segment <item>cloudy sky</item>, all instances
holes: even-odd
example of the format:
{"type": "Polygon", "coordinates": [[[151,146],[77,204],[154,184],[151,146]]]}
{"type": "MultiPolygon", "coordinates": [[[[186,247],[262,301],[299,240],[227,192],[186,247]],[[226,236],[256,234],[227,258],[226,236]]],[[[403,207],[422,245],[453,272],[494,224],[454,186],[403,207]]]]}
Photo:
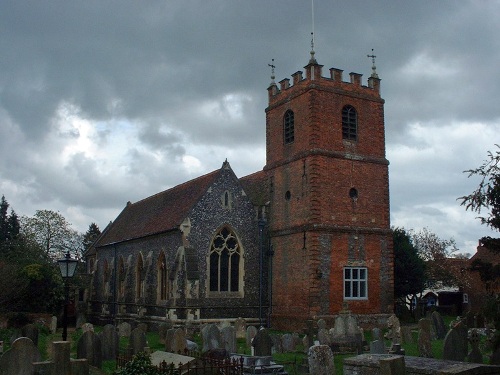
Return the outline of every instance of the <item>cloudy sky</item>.
{"type": "MultiPolygon", "coordinates": [[[[93,221],[102,229],[123,209],[127,201],[133,202],[220,167],[226,157],[239,177],[261,170],[265,163],[265,111],[271,72],[268,65],[274,57],[277,82],[308,64],[312,25],[311,0],[204,0],[34,1],[1,0],[0,11],[0,191],[18,214],[32,216],[38,208],[59,211],[79,230],[84,232],[93,221]]],[[[387,156],[390,163],[391,224],[417,230],[426,227],[444,239],[454,238],[462,252],[474,252],[478,237],[494,234],[460,206],[457,197],[470,193],[479,181],[467,178],[463,170],[479,166],[500,139],[500,1],[476,1],[314,0],[314,23],[316,59],[327,68],[334,67],[364,74],[363,84],[371,72],[371,61],[367,56],[374,49],[385,105],[387,156]]]]}

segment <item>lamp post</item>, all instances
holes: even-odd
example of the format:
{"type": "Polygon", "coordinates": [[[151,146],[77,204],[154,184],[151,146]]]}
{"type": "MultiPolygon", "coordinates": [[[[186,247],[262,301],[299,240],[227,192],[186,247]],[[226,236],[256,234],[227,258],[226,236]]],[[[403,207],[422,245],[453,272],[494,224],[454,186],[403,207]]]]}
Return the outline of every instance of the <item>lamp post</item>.
{"type": "Polygon", "coordinates": [[[67,316],[68,312],[69,292],[69,278],[73,277],[75,272],[78,261],[76,259],[72,259],[68,250],[64,258],[57,260],[62,276],[65,282],[65,301],[64,305],[63,326],[63,330],[62,337],[63,341],[67,341],[67,316]]]}

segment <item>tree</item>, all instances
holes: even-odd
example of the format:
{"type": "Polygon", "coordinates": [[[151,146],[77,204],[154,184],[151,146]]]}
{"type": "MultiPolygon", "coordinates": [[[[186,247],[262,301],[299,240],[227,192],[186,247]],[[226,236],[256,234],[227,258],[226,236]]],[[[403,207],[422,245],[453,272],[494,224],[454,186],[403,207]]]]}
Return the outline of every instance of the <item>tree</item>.
{"type": "MultiPolygon", "coordinates": [[[[458,198],[466,209],[476,212],[480,215],[483,210],[490,210],[486,216],[479,216],[481,223],[487,225],[493,230],[500,231],[500,147],[497,143],[495,152],[488,151],[488,157],[479,168],[463,171],[468,174],[468,179],[472,176],[480,176],[480,182],[477,188],[471,194],[458,198]]],[[[500,252],[500,238],[493,238],[488,236],[480,239],[481,244],[486,247],[491,251],[500,252]]]]}
{"type": "Polygon", "coordinates": [[[464,263],[467,258],[463,255],[456,255],[457,249],[454,239],[445,240],[438,237],[435,233],[431,232],[428,228],[424,228],[419,232],[413,233],[412,238],[413,243],[417,249],[420,258],[424,260],[426,264],[426,277],[428,287],[444,287],[442,286],[457,287],[468,285],[468,278],[464,272],[464,263]]]}
{"type": "Polygon", "coordinates": [[[412,301],[416,300],[418,295],[425,289],[426,280],[425,275],[425,262],[419,257],[417,249],[412,243],[411,234],[407,232],[404,228],[392,228],[393,237],[394,259],[394,293],[395,297],[402,305],[406,305],[409,311],[413,311],[413,306],[412,301]]]}
{"type": "Polygon", "coordinates": [[[99,228],[96,223],[91,223],[86,233],[84,234],[83,239],[83,244],[84,252],[88,251],[88,250],[98,237],[100,236],[101,232],[99,228]]]}
{"type": "Polygon", "coordinates": [[[29,217],[23,216],[21,222],[22,232],[26,238],[34,242],[44,249],[46,255],[54,259],[62,258],[68,250],[73,257],[80,258],[81,253],[82,241],[81,234],[71,228],[71,224],[58,212],[47,210],[37,210],[33,217],[29,217]]]}

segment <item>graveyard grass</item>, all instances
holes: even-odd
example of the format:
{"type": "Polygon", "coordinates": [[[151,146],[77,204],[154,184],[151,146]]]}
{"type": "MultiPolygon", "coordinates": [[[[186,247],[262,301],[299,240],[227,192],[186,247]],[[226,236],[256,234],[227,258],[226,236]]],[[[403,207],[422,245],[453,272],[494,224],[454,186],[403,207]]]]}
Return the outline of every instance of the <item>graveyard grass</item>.
{"type": "MultiPolygon", "coordinates": [[[[301,364],[307,364],[307,354],[303,352],[303,348],[299,346],[296,352],[288,353],[277,353],[273,355],[273,359],[279,364],[283,364],[290,375],[297,375],[300,371],[301,364]]],[[[39,331],[39,341],[38,346],[40,350],[43,360],[50,358],[50,342],[61,340],[61,329],[58,329],[57,334],[50,334],[47,328],[42,326],[39,331]]],[[[147,332],[147,340],[152,352],[159,350],[164,350],[164,345],[160,343],[158,333],[147,332]]],[[[413,343],[402,345],[405,350],[407,356],[418,356],[418,348],[417,341],[418,335],[415,328],[412,333],[413,335],[413,343]]],[[[71,342],[71,348],[72,358],[76,358],[76,348],[78,340],[82,334],[81,328],[77,330],[69,330],[68,335],[71,342]]],[[[334,358],[336,373],[343,374],[343,359],[357,355],[354,353],[336,354],[334,358]]],[[[432,343],[433,354],[434,358],[442,358],[444,340],[433,340],[432,343]]],[[[4,351],[10,348],[8,344],[14,331],[11,329],[0,329],[0,340],[3,340],[5,344],[4,351]]],[[[251,354],[251,349],[246,344],[246,339],[237,339],[237,350],[239,354],[251,354]]],[[[115,370],[115,360],[103,361],[102,371],[106,374],[112,374],[115,370]]],[[[127,348],[128,338],[120,338],[120,350],[123,351],[127,348]]],[[[368,344],[371,340],[371,331],[365,330],[365,339],[368,344]]],[[[201,337],[198,333],[193,339],[201,349],[201,337]]],[[[94,326],[94,331],[97,333],[101,331],[103,327],[94,326]]],[[[287,332],[269,330],[276,334],[283,334],[287,332]]],[[[446,322],[448,324],[453,318],[448,318],[446,322]]],[[[389,346],[389,341],[385,340],[386,346],[389,346]]],[[[486,355],[483,362],[487,363],[486,355]]]]}

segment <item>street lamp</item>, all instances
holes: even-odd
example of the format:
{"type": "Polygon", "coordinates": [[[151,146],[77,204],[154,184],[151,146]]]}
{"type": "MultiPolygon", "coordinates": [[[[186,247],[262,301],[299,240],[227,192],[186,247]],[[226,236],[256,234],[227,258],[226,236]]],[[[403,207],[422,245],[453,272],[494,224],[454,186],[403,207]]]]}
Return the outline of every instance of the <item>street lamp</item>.
{"type": "Polygon", "coordinates": [[[74,275],[78,261],[75,259],[71,259],[69,251],[66,252],[65,258],[57,260],[62,276],[65,282],[65,301],[64,305],[63,326],[63,330],[62,337],[63,341],[67,341],[67,316],[68,312],[69,292],[69,278],[72,278],[74,275]]]}

